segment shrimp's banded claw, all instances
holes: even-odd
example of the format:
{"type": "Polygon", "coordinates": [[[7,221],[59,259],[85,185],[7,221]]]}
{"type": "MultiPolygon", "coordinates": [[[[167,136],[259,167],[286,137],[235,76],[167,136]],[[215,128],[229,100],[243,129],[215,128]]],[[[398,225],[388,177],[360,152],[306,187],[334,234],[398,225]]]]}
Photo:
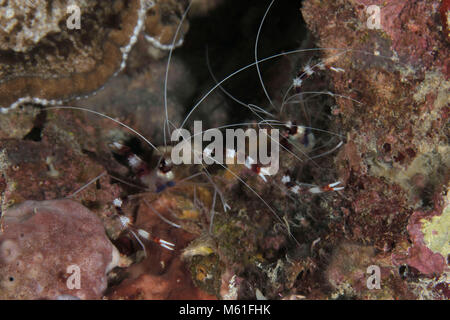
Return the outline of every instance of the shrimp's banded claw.
{"type": "Polygon", "coordinates": [[[130,218],[129,218],[125,216],[119,216],[119,220],[122,227],[125,229],[131,226],[132,225],[131,222],[130,218]]]}
{"type": "Polygon", "coordinates": [[[119,219],[120,224],[123,230],[126,230],[130,232],[140,244],[145,254],[145,247],[139,238],[140,237],[147,240],[154,242],[158,244],[162,247],[171,251],[175,249],[175,244],[151,235],[150,233],[142,229],[136,229],[133,225],[130,218],[124,215],[122,209],[123,199],[117,198],[113,200],[113,204],[120,214],[119,219]],[[137,233],[137,234],[133,231],[134,229],[137,233]]]}
{"type": "Polygon", "coordinates": [[[158,244],[162,247],[169,250],[173,251],[175,248],[175,244],[172,243],[164,240],[157,237],[153,237],[146,231],[142,229],[139,229],[138,232],[139,236],[147,240],[152,241],[158,244]]]}
{"type": "Polygon", "coordinates": [[[344,187],[343,186],[339,187],[336,187],[342,183],[339,181],[335,182],[324,186],[322,187],[314,187],[309,189],[308,191],[311,193],[316,194],[331,191],[339,191],[344,189],[344,187]]]}

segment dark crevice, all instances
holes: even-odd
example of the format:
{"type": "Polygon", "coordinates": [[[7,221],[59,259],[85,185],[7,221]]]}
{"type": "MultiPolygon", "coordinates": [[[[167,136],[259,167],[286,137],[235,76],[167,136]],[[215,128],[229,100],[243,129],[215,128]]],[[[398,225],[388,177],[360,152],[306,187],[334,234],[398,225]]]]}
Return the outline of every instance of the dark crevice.
{"type": "Polygon", "coordinates": [[[42,137],[42,132],[45,126],[45,124],[47,119],[47,115],[46,111],[41,111],[36,117],[34,121],[33,127],[23,138],[23,140],[29,140],[38,142],[41,141],[42,137]]]}
{"type": "MultiPolygon", "coordinates": [[[[199,90],[191,101],[185,102],[188,107],[193,106],[207,90],[213,86],[214,82],[208,70],[206,60],[206,48],[208,48],[208,54],[212,70],[216,78],[220,80],[240,68],[255,61],[254,48],[257,32],[269,2],[257,0],[240,1],[236,0],[227,0],[206,16],[190,18],[190,29],[186,37],[184,45],[174,53],[186,62],[199,85],[199,90]]],[[[275,2],[266,18],[260,34],[258,49],[258,59],[297,48],[301,45],[302,38],[306,37],[307,30],[300,11],[302,0],[275,2]]],[[[247,103],[260,104],[266,108],[269,106],[263,91],[255,68],[249,68],[248,71],[243,72],[224,83],[223,87],[237,98],[247,103]]],[[[229,108],[222,105],[223,111],[231,122],[241,122],[246,118],[255,118],[252,113],[230,99],[226,99],[229,108]]],[[[274,76],[274,70],[282,72],[276,65],[283,59],[275,59],[259,65],[263,79],[267,81],[274,76]]],[[[203,115],[199,109],[201,118],[207,117],[207,113],[203,115]]]]}

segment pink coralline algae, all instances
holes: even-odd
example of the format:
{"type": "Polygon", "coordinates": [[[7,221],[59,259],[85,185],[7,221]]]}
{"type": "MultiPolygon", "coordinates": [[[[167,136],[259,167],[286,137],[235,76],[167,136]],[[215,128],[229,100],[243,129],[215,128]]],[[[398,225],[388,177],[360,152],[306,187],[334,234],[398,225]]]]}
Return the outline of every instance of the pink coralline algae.
{"type": "MultiPolygon", "coordinates": [[[[426,241],[425,242],[424,225],[433,217],[437,217],[441,216],[441,209],[438,208],[431,212],[426,212],[418,211],[413,213],[409,220],[409,223],[407,229],[413,245],[408,250],[406,255],[396,254],[393,255],[393,262],[398,265],[403,263],[413,267],[420,271],[422,274],[431,275],[437,275],[443,273],[447,267],[446,258],[439,252],[435,252],[428,247],[426,241]]],[[[439,232],[433,229],[432,233],[435,235],[439,232]]]]}
{"type": "Polygon", "coordinates": [[[444,55],[445,48],[445,44],[442,40],[448,32],[447,21],[444,21],[445,11],[448,11],[448,1],[442,1],[442,5],[437,1],[391,1],[387,2],[379,0],[375,1],[359,0],[353,2],[357,5],[356,9],[358,16],[364,21],[367,6],[376,5],[380,7],[380,16],[382,29],[391,40],[392,47],[398,54],[401,61],[406,61],[415,67],[420,67],[426,69],[433,65],[441,65],[443,73],[448,76],[448,69],[449,58],[444,55]],[[441,32],[439,27],[443,27],[441,32]]]}
{"type": "Polygon", "coordinates": [[[102,297],[103,292],[107,286],[107,272],[117,265],[119,256],[118,252],[106,236],[101,220],[86,208],[76,202],[69,200],[52,200],[48,201],[27,201],[4,212],[3,219],[3,231],[0,235],[0,299],[97,299],[102,297]]]}

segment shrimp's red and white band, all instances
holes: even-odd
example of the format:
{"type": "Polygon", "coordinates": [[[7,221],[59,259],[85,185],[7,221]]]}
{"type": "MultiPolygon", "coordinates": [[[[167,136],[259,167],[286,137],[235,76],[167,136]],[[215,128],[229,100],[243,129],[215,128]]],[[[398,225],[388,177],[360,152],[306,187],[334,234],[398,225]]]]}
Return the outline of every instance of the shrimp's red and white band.
{"type": "Polygon", "coordinates": [[[113,199],[113,204],[117,210],[120,214],[119,217],[119,221],[122,229],[130,232],[136,239],[145,251],[145,247],[139,238],[145,239],[145,240],[154,242],[162,247],[171,251],[175,249],[175,244],[157,237],[153,236],[148,232],[142,229],[134,227],[129,217],[121,214],[123,213],[122,208],[123,200],[119,198],[113,199]]]}
{"type": "Polygon", "coordinates": [[[320,186],[309,184],[294,182],[289,175],[284,175],[280,181],[287,187],[289,191],[293,193],[298,194],[306,192],[313,194],[317,194],[334,191],[339,191],[344,189],[346,187],[340,186],[342,181],[339,181],[325,185],[326,186],[320,186]]]}
{"type": "Polygon", "coordinates": [[[156,193],[159,193],[163,191],[168,187],[173,187],[175,184],[173,170],[172,172],[173,165],[170,159],[161,158],[156,171],[150,169],[145,161],[144,161],[138,156],[132,152],[131,148],[119,142],[114,142],[109,146],[118,154],[126,158],[127,164],[142,183],[150,187],[154,187],[156,193]]]}

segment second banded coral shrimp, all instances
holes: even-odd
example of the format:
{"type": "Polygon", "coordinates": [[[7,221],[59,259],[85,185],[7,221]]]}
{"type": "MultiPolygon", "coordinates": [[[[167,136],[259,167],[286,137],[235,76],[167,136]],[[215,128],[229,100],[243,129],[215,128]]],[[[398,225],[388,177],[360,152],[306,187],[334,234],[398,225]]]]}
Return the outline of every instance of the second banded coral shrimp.
{"type": "MultiPolygon", "coordinates": [[[[165,143],[156,142],[140,133],[140,129],[90,106],[57,106],[44,108],[46,112],[59,114],[66,112],[91,114],[113,128],[108,136],[109,154],[95,156],[112,162],[105,165],[108,172],[99,175],[70,196],[74,198],[96,186],[99,181],[108,178],[121,188],[110,201],[113,213],[108,223],[115,223],[132,243],[132,247],[144,252],[155,249],[145,241],[156,243],[165,250],[176,251],[183,249],[183,256],[193,261],[191,272],[198,282],[219,281],[198,257],[221,256],[228,269],[230,265],[256,266],[268,274],[280,263],[289,263],[320,252],[322,230],[330,219],[337,219],[326,204],[346,188],[338,179],[333,169],[333,155],[345,142],[345,136],[333,124],[333,106],[338,98],[358,105],[357,94],[352,92],[345,96],[335,94],[328,88],[327,75],[345,73],[345,69],[339,67],[338,59],[351,51],[345,48],[294,49],[271,55],[262,55],[263,39],[272,10],[277,6],[276,0],[265,4],[254,34],[252,60],[236,69],[224,77],[217,74],[217,51],[211,50],[201,58],[208,62],[205,69],[213,84],[188,108],[184,119],[177,121],[169,116],[167,83],[172,79],[168,77],[174,45],[170,46],[164,85],[164,104],[156,117],[160,118],[165,143]],[[224,132],[228,129],[256,130],[265,129],[269,135],[258,136],[257,141],[266,141],[267,146],[277,145],[279,149],[279,169],[276,174],[246,151],[242,152],[234,148],[212,149],[202,145],[200,153],[193,147],[193,155],[212,160],[221,150],[229,162],[209,164],[174,164],[171,155],[174,145],[168,141],[175,129],[190,128],[193,120],[203,120],[211,128],[224,132]],[[223,123],[207,117],[207,113],[217,105],[206,100],[216,94],[229,98],[237,104],[232,110],[235,114],[223,123]],[[248,72],[258,75],[252,87],[256,84],[259,93],[245,90],[245,98],[236,98],[241,92],[226,84],[248,72]],[[171,237],[179,228],[194,235],[195,240],[186,248],[171,237]],[[167,227],[163,230],[146,226],[144,217],[150,215],[162,220],[167,227]],[[276,128],[280,133],[279,142],[271,136],[276,128]],[[245,160],[239,164],[234,163],[240,155],[245,160]],[[274,69],[280,76],[281,80],[273,76],[274,69]],[[321,58],[323,52],[329,53],[326,59],[321,58]],[[265,68],[271,64],[271,71],[265,68]]],[[[381,60],[391,58],[360,51],[361,55],[371,56],[381,60]]],[[[190,143],[197,137],[195,131],[184,140],[190,143]]],[[[205,134],[209,131],[201,128],[200,133],[205,134]]],[[[122,238],[116,234],[113,238],[122,238]]]]}

